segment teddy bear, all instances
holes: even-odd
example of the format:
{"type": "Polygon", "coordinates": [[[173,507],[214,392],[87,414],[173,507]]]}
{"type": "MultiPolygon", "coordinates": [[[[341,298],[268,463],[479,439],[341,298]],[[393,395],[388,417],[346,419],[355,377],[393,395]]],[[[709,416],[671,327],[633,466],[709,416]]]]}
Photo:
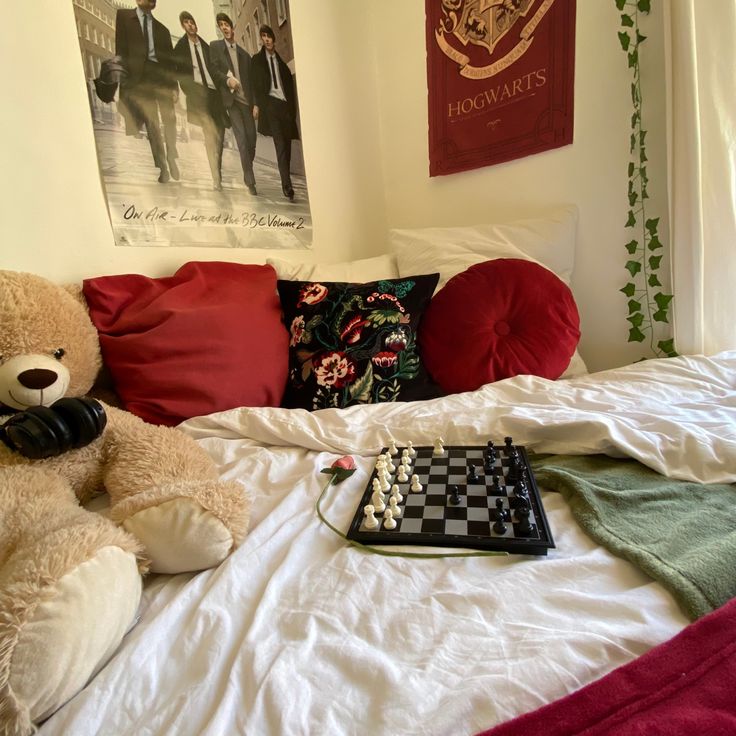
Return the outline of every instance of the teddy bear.
{"type": "Polygon", "coordinates": [[[54,456],[30,459],[7,441],[13,416],[37,406],[50,407],[64,397],[85,397],[93,386],[102,362],[98,338],[79,287],[65,288],[33,274],[0,270],[0,432],[6,428],[0,454],[0,733],[24,734],[70,699],[107,661],[135,621],[145,572],[174,573],[200,570],[219,565],[245,537],[250,510],[241,484],[220,481],[214,463],[200,446],[176,428],[152,425],[120,408],[101,403],[101,433],[84,446],[74,447],[54,456]],[[84,505],[102,490],[108,494],[109,508],[105,514],[87,510],[84,505]]]}

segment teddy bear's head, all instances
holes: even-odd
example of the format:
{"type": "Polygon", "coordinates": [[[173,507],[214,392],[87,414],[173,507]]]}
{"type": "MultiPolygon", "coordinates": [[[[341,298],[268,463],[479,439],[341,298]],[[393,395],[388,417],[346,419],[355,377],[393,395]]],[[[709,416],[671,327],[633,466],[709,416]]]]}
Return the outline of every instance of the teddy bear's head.
{"type": "Polygon", "coordinates": [[[84,395],[90,390],[101,365],[100,349],[97,334],[81,298],[81,291],[77,297],[71,291],[33,274],[0,270],[0,408],[4,405],[13,409],[21,409],[41,405],[48,406],[64,396],[75,397],[84,395]]]}

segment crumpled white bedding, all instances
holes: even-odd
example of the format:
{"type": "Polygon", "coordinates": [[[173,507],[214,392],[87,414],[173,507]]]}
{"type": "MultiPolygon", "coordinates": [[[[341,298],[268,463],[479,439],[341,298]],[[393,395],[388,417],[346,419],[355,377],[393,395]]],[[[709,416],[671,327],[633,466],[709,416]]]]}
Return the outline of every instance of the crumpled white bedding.
{"type": "Polygon", "coordinates": [[[511,434],[517,442],[539,452],[627,454],[670,476],[710,482],[736,481],[736,353],[711,358],[684,358],[649,362],[560,382],[520,376],[469,393],[417,404],[387,404],[311,413],[273,409],[237,409],[191,420],[182,426],[212,454],[226,479],[239,479],[255,504],[250,533],[242,547],[217,569],[193,575],[156,576],[147,583],[138,625],[130,631],[117,653],[89,685],[41,727],[40,734],[134,736],[250,734],[471,734],[542,705],[588,683],[676,634],[687,622],[668,592],[625,561],[614,557],[584,536],[558,494],[542,494],[557,546],[546,558],[521,556],[419,560],[369,555],[347,546],[317,519],[313,506],[327,478],[318,471],[346,452],[357,456],[359,471],[326,495],[322,512],[338,527],[346,530],[364,488],[374,455],[390,434],[401,442],[430,443],[439,433],[451,444],[479,442],[511,434]]]}

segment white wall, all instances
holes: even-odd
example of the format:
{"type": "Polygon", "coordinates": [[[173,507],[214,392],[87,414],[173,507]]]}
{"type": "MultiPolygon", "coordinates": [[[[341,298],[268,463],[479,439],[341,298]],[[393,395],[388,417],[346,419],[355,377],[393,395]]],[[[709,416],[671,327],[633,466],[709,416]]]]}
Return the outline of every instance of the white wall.
{"type": "MultiPolygon", "coordinates": [[[[573,145],[494,167],[433,179],[428,177],[426,64],[423,0],[291,0],[305,158],[314,227],[313,252],[294,251],[297,260],[336,261],[382,252],[387,227],[474,224],[529,215],[555,204],[576,203],[580,210],[579,244],[574,288],[582,316],[581,353],[593,369],[618,365],[641,356],[640,348],[626,344],[625,298],[617,291],[625,282],[626,171],[630,114],[629,71],[617,38],[618,12],[611,0],[577,0],[575,136],[573,145]]],[[[34,4],[33,37],[18,31],[28,26],[21,5],[8,6],[0,32],[0,60],[5,68],[15,68],[23,58],[22,73],[6,74],[0,147],[1,192],[0,231],[0,267],[33,271],[59,281],[75,281],[88,276],[132,271],[156,275],[169,273],[188,259],[217,259],[262,262],[269,252],[249,249],[115,247],[100,184],[71,0],[39,0],[34,4]],[[43,55],[28,50],[33,38],[43,38],[43,55]]],[[[644,112],[650,133],[650,192],[657,203],[657,181],[664,188],[665,172],[661,88],[661,10],[656,3],[643,31],[651,38],[644,46],[652,82],[644,112]],[[654,146],[659,128],[662,146],[654,146]]]]}

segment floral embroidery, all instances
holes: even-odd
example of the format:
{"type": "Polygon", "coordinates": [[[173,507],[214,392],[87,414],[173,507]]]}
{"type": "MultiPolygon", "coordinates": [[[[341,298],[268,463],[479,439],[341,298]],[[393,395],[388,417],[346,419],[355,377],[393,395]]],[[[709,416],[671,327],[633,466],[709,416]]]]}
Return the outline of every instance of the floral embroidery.
{"type": "Polygon", "coordinates": [[[420,314],[429,301],[437,282],[437,274],[360,284],[279,281],[279,290],[290,335],[290,370],[285,405],[316,409],[385,401],[408,400],[412,397],[409,387],[426,385],[428,379],[421,365],[416,344],[416,331],[420,314]]]}
{"type": "Polygon", "coordinates": [[[318,384],[322,386],[341,388],[352,382],[355,378],[356,373],[354,364],[343,354],[339,352],[331,352],[322,354],[313,358],[313,370],[318,384]]]}
{"type": "Polygon", "coordinates": [[[290,347],[294,347],[301,341],[305,331],[305,321],[303,316],[299,315],[293,319],[290,329],[291,338],[289,343],[290,347]]]}
{"type": "Polygon", "coordinates": [[[297,308],[305,304],[308,305],[313,305],[322,301],[328,295],[328,289],[320,283],[308,283],[301,289],[299,298],[296,304],[297,308]]]}

